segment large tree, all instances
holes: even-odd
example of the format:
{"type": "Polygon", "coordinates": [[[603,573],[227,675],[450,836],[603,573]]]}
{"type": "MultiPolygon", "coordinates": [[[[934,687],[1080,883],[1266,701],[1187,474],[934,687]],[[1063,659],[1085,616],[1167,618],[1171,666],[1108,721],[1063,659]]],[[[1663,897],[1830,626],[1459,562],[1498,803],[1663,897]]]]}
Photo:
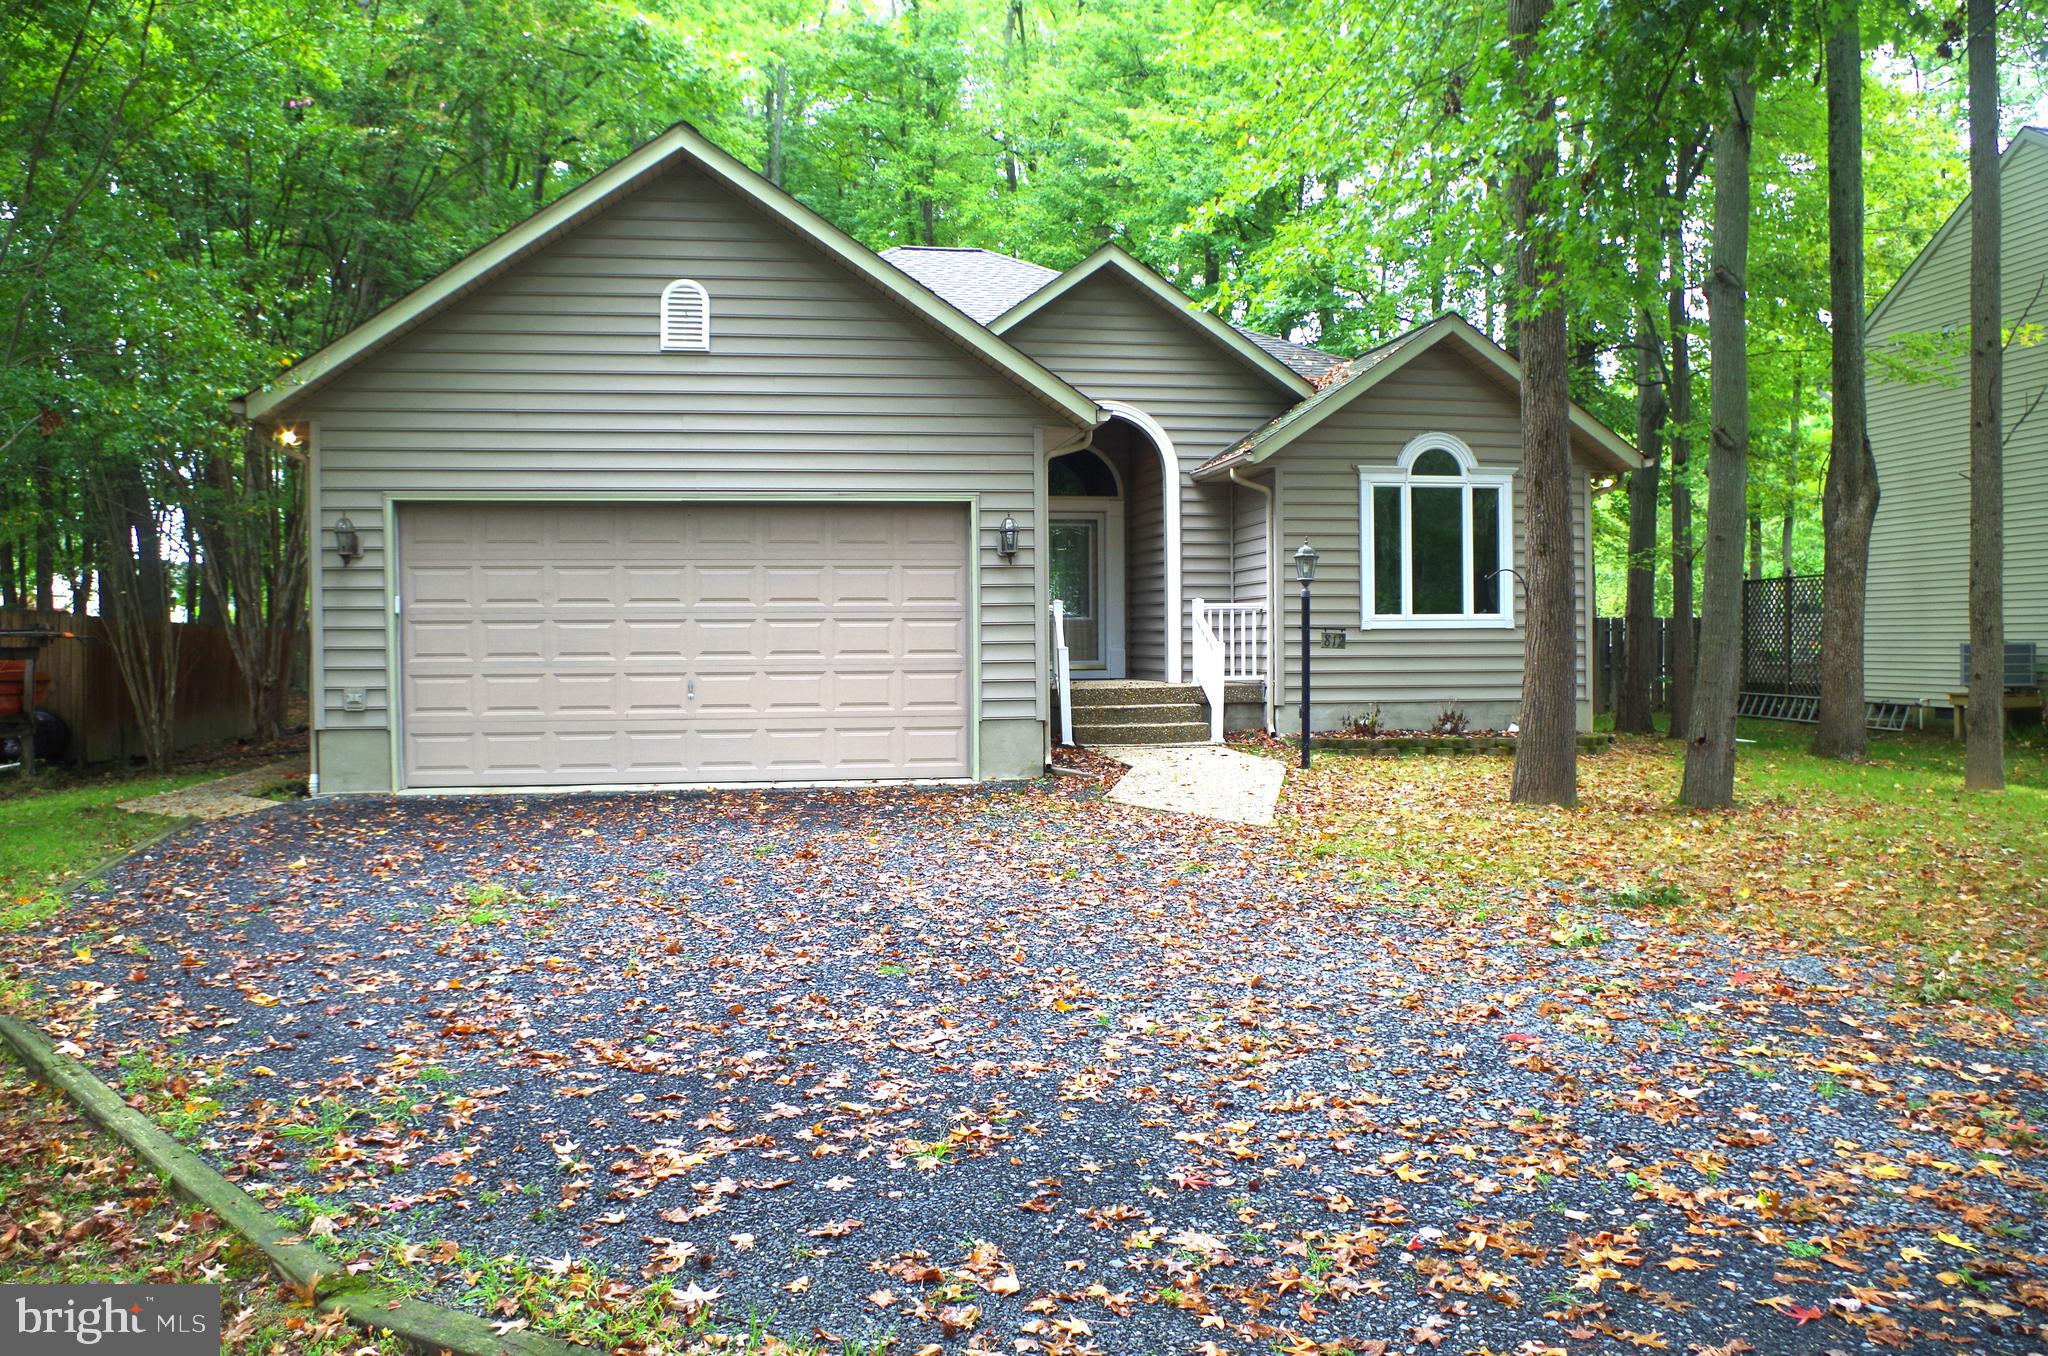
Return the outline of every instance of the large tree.
{"type": "Polygon", "coordinates": [[[1666,393],[1668,366],[1655,317],[1647,307],[1639,309],[1634,344],[1636,395],[1635,445],[1645,464],[1629,475],[1628,565],[1623,667],[1615,707],[1614,728],[1619,732],[1645,734],[1653,733],[1654,690],[1662,656],[1656,624],[1656,558],[1662,440],[1669,409],[1666,393]]]}
{"type": "MultiPolygon", "coordinates": [[[[1702,626],[1680,795],[1683,803],[1696,808],[1721,808],[1734,801],[1736,711],[1741,659],[1742,556],[1748,476],[1750,414],[1746,320],[1751,157],[1756,99],[1751,51],[1736,52],[1724,74],[1726,105],[1713,139],[1713,231],[1706,288],[1709,310],[1711,432],[1708,471],[1708,516],[1702,626]]],[[[1743,49],[1752,46],[1753,28],[1742,34],[1743,49]]]]}
{"type": "Polygon", "coordinates": [[[1968,0],[1966,44],[1969,100],[1971,253],[1970,257],[1969,444],[1970,513],[1968,614],[1971,656],[1966,724],[1965,786],[1978,791],[2004,788],[2003,463],[2002,391],[2003,359],[2001,240],[2002,216],[1999,153],[1999,78],[1996,36],[1997,0],[1968,0]]]}
{"type": "Polygon", "coordinates": [[[1863,57],[1857,0],[1846,0],[1843,13],[1826,40],[1832,418],[1830,451],[1823,503],[1825,558],[1819,710],[1813,752],[1826,757],[1860,761],[1867,749],[1864,679],[1865,598],[1870,538],[1879,496],[1877,469],[1867,435],[1864,328],[1863,57]]]}
{"type": "Polygon", "coordinates": [[[1528,594],[1522,706],[1511,790],[1515,802],[1576,804],[1576,634],[1566,310],[1561,290],[1563,262],[1550,189],[1558,160],[1555,97],[1539,67],[1538,48],[1552,0],[1508,0],[1508,26],[1516,70],[1528,84],[1522,91],[1527,117],[1508,185],[1517,234],[1517,305],[1528,594]]]}

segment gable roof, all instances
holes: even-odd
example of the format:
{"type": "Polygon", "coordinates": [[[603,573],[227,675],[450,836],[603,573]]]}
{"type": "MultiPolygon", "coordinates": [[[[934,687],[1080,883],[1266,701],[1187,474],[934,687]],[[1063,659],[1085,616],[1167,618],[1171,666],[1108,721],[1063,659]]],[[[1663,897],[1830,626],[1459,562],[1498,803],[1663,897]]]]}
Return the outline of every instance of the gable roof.
{"type": "Polygon", "coordinates": [[[1077,426],[1091,427],[1101,418],[1094,402],[983,326],[968,319],[896,268],[716,146],[688,123],[678,123],[286,371],[270,385],[243,398],[243,410],[252,421],[277,414],[572,229],[679,160],[688,161],[898,303],[938,329],[969,354],[1006,377],[1077,426]]]}
{"type": "Polygon", "coordinates": [[[1233,323],[1232,328],[1318,387],[1336,370],[1345,366],[1347,360],[1343,357],[1283,338],[1262,333],[1233,323]]]}
{"type": "MultiPolygon", "coordinates": [[[[1870,312],[1865,322],[1866,335],[1873,330],[1896,296],[1901,295],[1942,243],[1969,219],[1970,195],[1966,194],[1870,312]]],[[[2037,148],[2048,153],[2048,127],[2025,126],[2019,129],[2000,156],[1999,171],[2001,184],[2007,171],[2024,149],[2037,148]]]]}
{"type": "Polygon", "coordinates": [[[988,326],[996,334],[1004,334],[1048,307],[1087,280],[1106,270],[1120,275],[1299,401],[1314,395],[1315,384],[1264,347],[1202,307],[1196,306],[1167,280],[1112,242],[1007,309],[988,326]]]}
{"type": "MultiPolygon", "coordinates": [[[[1516,360],[1456,313],[1447,313],[1351,360],[1347,371],[1315,395],[1248,434],[1195,470],[1194,477],[1202,480],[1222,473],[1233,465],[1261,463],[1424,353],[1446,344],[1464,353],[1482,372],[1509,389],[1518,389],[1522,372],[1516,360]]],[[[1636,449],[1574,401],[1568,406],[1573,445],[1590,460],[1614,472],[1629,471],[1645,464],[1636,449]]]]}
{"type": "Polygon", "coordinates": [[[915,246],[898,246],[881,251],[881,256],[983,326],[1060,275],[1057,270],[989,250],[970,248],[915,246]]]}
{"type": "MultiPolygon", "coordinates": [[[[884,257],[977,322],[989,324],[1061,276],[1058,270],[990,250],[964,247],[898,246],[882,251],[884,257]]],[[[1317,384],[1346,361],[1340,356],[1234,324],[1229,327],[1312,384],[1317,384]]]]}

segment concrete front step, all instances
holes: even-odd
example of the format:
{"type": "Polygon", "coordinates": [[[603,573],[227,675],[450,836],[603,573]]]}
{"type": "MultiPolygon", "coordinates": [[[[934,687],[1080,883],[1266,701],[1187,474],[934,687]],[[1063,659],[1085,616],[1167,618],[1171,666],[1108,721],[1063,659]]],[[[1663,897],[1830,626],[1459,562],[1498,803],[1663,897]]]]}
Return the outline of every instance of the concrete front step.
{"type": "MultiPolygon", "coordinates": [[[[1075,727],[1074,742],[1081,745],[1205,743],[1210,737],[1209,707],[1201,688],[1193,683],[1174,684],[1148,680],[1078,680],[1070,693],[1075,727]]],[[[1226,703],[1259,703],[1264,696],[1258,683],[1232,683],[1226,688],[1226,703]]]]}
{"type": "Polygon", "coordinates": [[[1146,680],[1096,680],[1076,679],[1070,699],[1076,711],[1084,707],[1142,705],[1156,703],[1180,704],[1190,702],[1201,706],[1204,696],[1199,686],[1190,683],[1176,684],[1146,680]]]}
{"type": "Polygon", "coordinates": [[[1076,703],[1073,708],[1076,724],[1116,725],[1151,720],[1206,720],[1208,712],[1206,701],[1197,698],[1192,700],[1180,700],[1110,705],[1083,705],[1076,703]]]}
{"type": "Polygon", "coordinates": [[[1205,743],[1209,738],[1210,728],[1206,719],[1187,721],[1158,721],[1096,726],[1084,723],[1077,711],[1075,742],[1084,747],[1107,745],[1155,745],[1205,743]]]}

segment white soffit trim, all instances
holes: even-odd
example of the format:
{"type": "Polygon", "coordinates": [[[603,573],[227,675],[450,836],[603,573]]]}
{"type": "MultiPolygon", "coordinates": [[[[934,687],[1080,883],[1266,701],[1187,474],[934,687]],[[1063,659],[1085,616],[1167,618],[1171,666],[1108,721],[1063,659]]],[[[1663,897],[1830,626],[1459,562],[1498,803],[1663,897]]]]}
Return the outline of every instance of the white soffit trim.
{"type": "Polygon", "coordinates": [[[369,320],[282,373],[272,385],[245,397],[247,417],[258,422],[280,411],[603,207],[683,155],[741,196],[949,335],[965,349],[1080,426],[1093,426],[1095,403],[982,326],[973,322],[902,272],[716,146],[688,124],[680,122],[420,286],[369,320]]]}
{"type": "Polygon", "coordinates": [[[1112,268],[1295,397],[1303,400],[1315,394],[1314,385],[1209,311],[1195,304],[1164,278],[1114,243],[1104,246],[1086,260],[1064,272],[990,322],[989,329],[1001,336],[1041,311],[1105,268],[1112,268]]]}

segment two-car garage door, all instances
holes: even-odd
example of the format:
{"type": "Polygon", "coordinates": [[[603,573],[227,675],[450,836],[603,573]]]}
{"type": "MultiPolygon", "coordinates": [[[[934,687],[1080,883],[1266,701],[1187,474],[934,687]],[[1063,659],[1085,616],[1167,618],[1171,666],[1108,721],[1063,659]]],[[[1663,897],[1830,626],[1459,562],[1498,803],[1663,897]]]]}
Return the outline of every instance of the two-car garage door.
{"type": "Polygon", "coordinates": [[[406,785],[414,788],[943,778],[968,776],[968,515],[964,505],[847,503],[409,504],[399,510],[402,753],[406,785]]]}

